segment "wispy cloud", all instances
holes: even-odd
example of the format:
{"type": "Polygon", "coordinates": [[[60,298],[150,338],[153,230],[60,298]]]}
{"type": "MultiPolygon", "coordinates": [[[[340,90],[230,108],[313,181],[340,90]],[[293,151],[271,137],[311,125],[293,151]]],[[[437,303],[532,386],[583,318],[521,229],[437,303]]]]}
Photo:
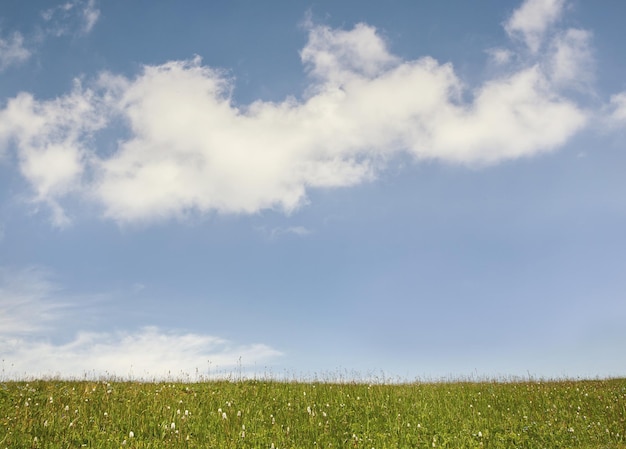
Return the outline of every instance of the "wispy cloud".
{"type": "Polygon", "coordinates": [[[46,33],[59,37],[58,36],[77,33],[86,34],[92,31],[100,16],[100,10],[97,8],[95,0],[74,0],[66,2],[45,10],[41,12],[41,16],[46,23],[46,33]]]}
{"type": "Polygon", "coordinates": [[[19,32],[15,32],[10,37],[6,38],[0,37],[0,72],[11,66],[20,64],[27,60],[31,56],[31,52],[24,46],[24,38],[19,32]]]}
{"type": "Polygon", "coordinates": [[[303,226],[290,226],[292,227],[280,228],[275,228],[273,231],[274,234],[291,234],[299,236],[303,236],[311,234],[312,232],[310,229],[303,226]]]}
{"type": "Polygon", "coordinates": [[[609,121],[611,125],[620,126],[626,125],[626,91],[613,95],[610,100],[610,103],[607,109],[609,110],[608,117],[609,117],[608,122],[609,121]]]}
{"type": "Polygon", "coordinates": [[[292,235],[292,236],[303,237],[312,234],[313,232],[312,230],[304,226],[280,226],[268,229],[264,227],[257,228],[257,230],[264,234],[271,239],[277,239],[283,236],[292,235]]]}
{"type": "Polygon", "coordinates": [[[504,24],[505,29],[511,37],[521,39],[533,53],[538,52],[544,40],[544,35],[553,23],[560,19],[565,4],[565,0],[525,0],[520,8],[518,8],[504,24]]]}
{"type": "Polygon", "coordinates": [[[464,85],[451,64],[442,64],[430,57],[407,61],[392,53],[375,28],[364,23],[346,31],[308,23],[308,42],[300,54],[310,82],[302,100],[291,97],[281,102],[258,101],[239,107],[230,100],[234,82],[222,72],[203,65],[200,58],[147,67],[135,78],[103,73],[89,89],[78,85],[74,91],[53,101],[38,101],[27,93],[10,100],[0,116],[0,149],[9,139],[17,142],[21,172],[33,187],[35,200],[51,205],[57,225],[68,221],[60,204],[65,196],[78,193],[102,206],[105,216],[119,222],[145,222],[214,212],[251,214],[269,208],[289,213],[306,203],[309,189],[352,186],[375,178],[392,157],[404,151],[417,160],[432,159],[453,163],[483,165],[543,153],[560,147],[588,123],[590,113],[567,95],[567,89],[592,78],[591,35],[585,30],[551,30],[564,10],[564,0],[526,0],[504,25],[513,39],[521,38],[534,52],[518,56],[515,49],[498,49],[493,56],[499,64],[499,75],[472,88],[464,85]],[[111,126],[110,117],[127,124],[128,139],[119,142],[113,154],[100,154],[90,141],[94,133],[111,126]]]}
{"type": "Polygon", "coordinates": [[[586,30],[572,28],[558,34],[552,41],[548,60],[549,70],[549,75],[552,82],[559,86],[584,90],[590,90],[594,79],[594,69],[595,65],[593,55],[591,43],[592,37],[592,33],[586,30]]]}
{"type": "Polygon", "coordinates": [[[41,40],[50,35],[58,37],[69,34],[87,34],[92,31],[100,16],[100,11],[96,5],[96,0],[73,0],[50,8],[41,12],[41,17],[45,24],[44,30],[39,30],[37,37],[24,38],[23,34],[17,31],[7,37],[0,36],[0,72],[12,66],[17,66],[28,60],[37,48],[37,43],[41,43],[41,40]]]}
{"type": "Polygon", "coordinates": [[[99,19],[100,15],[100,10],[96,6],[95,0],[88,0],[88,1],[82,10],[82,15],[84,20],[83,25],[83,31],[86,33],[92,32],[91,31],[99,19]]]}
{"type": "Polygon", "coordinates": [[[80,309],[81,305],[74,300],[65,298],[61,289],[50,280],[50,275],[45,270],[34,268],[19,270],[0,268],[0,357],[3,361],[3,376],[10,378],[53,376],[74,378],[86,375],[98,377],[105,376],[131,377],[137,379],[155,379],[199,375],[206,376],[208,366],[224,371],[241,366],[246,367],[265,362],[282,354],[266,344],[236,344],[228,340],[205,334],[169,331],[151,326],[141,327],[137,330],[117,332],[93,332],[82,330],[63,343],[53,342],[61,324],[67,322],[70,309],[80,309]]]}

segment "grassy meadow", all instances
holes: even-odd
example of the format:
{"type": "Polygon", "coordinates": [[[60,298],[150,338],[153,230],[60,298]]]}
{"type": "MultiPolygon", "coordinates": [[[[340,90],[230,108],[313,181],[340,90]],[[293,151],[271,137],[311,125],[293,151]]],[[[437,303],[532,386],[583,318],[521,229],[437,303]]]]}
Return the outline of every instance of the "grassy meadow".
{"type": "Polygon", "coordinates": [[[626,379],[588,381],[452,382],[396,384],[281,382],[268,380],[214,381],[195,383],[146,383],[122,381],[56,381],[0,382],[0,448],[281,448],[622,448],[626,449],[626,379]]]}

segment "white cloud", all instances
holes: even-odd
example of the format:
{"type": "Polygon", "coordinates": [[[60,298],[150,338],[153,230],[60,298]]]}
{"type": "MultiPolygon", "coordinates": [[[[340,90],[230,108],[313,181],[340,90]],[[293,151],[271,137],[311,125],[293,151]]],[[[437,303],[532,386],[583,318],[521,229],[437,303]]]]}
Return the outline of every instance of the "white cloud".
{"type": "Polygon", "coordinates": [[[535,53],[539,50],[545,33],[551,24],[555,22],[560,18],[565,4],[565,0],[525,0],[521,7],[516,10],[505,24],[505,29],[510,36],[523,40],[530,50],[535,53]]]}
{"type": "Polygon", "coordinates": [[[471,107],[460,107],[449,105],[441,110],[440,115],[433,118],[432,135],[433,146],[425,154],[432,157],[437,157],[459,162],[471,162],[494,163],[502,160],[531,155],[558,147],[585,124],[586,118],[584,113],[573,103],[557,96],[538,67],[534,66],[508,77],[490,82],[476,93],[474,102],[471,107]]]}
{"type": "Polygon", "coordinates": [[[17,32],[7,39],[0,38],[0,72],[13,65],[18,65],[26,60],[30,57],[31,53],[24,45],[24,41],[23,36],[17,32]]]}
{"type": "Polygon", "coordinates": [[[25,378],[55,376],[64,378],[101,377],[118,377],[148,380],[199,376],[197,380],[210,375],[209,368],[223,372],[231,371],[239,366],[250,367],[281,355],[278,351],[264,344],[238,345],[216,337],[193,333],[179,333],[165,332],[155,327],[145,327],[135,332],[101,333],[81,332],[71,341],[61,344],[55,344],[43,339],[31,339],[9,336],[0,334],[0,350],[6,366],[4,376],[11,378],[25,378]]]}
{"type": "MultiPolygon", "coordinates": [[[[61,216],[60,202],[65,194],[84,191],[86,197],[101,204],[106,216],[119,222],[137,222],[182,217],[190,213],[255,213],[266,208],[289,212],[306,203],[309,189],[349,186],[373,179],[394,155],[405,151],[417,159],[432,159],[461,164],[489,164],[557,149],[586,124],[588,114],[561,94],[560,88],[587,73],[588,33],[576,29],[558,35],[550,51],[470,90],[458,79],[451,64],[441,64],[429,57],[407,62],[392,54],[375,28],[362,23],[347,31],[309,25],[309,41],[300,54],[312,81],[303,99],[288,98],[281,102],[257,101],[247,106],[235,106],[230,98],[235,83],[222,72],[203,65],[199,57],[147,67],[134,79],[104,73],[93,90],[77,87],[71,94],[52,101],[37,101],[26,93],[14,98],[0,114],[0,142],[13,139],[19,152],[22,172],[34,188],[36,201],[46,202],[61,216]],[[88,140],[112,116],[127,124],[129,138],[118,143],[114,152],[102,155],[88,140]]],[[[510,33],[543,31],[557,17],[563,2],[525,2],[506,25],[510,33]]],[[[513,57],[508,50],[498,50],[502,64],[513,57]]]]}
{"type": "Polygon", "coordinates": [[[114,376],[153,379],[199,374],[205,375],[208,361],[212,367],[227,371],[239,366],[250,366],[281,355],[279,351],[264,344],[239,345],[223,339],[205,334],[172,332],[149,326],[130,332],[105,332],[99,333],[80,331],[70,341],[63,343],[53,343],[46,335],[55,334],[68,318],[69,309],[80,309],[80,304],[70,299],[63,299],[63,291],[50,280],[50,275],[45,270],[34,268],[15,270],[0,267],[0,358],[4,360],[4,376],[11,378],[38,377],[45,376],[82,377],[86,374],[96,376],[114,376]]]}

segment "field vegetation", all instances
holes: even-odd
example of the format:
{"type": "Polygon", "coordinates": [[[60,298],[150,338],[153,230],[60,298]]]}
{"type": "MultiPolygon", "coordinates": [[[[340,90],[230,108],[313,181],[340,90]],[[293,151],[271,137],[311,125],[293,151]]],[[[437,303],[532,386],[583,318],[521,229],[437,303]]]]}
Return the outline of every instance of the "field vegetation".
{"type": "Polygon", "coordinates": [[[275,448],[549,448],[626,448],[626,379],[605,380],[492,382],[455,382],[394,384],[378,383],[283,382],[267,380],[147,383],[124,381],[56,381],[0,382],[0,448],[275,448]]]}

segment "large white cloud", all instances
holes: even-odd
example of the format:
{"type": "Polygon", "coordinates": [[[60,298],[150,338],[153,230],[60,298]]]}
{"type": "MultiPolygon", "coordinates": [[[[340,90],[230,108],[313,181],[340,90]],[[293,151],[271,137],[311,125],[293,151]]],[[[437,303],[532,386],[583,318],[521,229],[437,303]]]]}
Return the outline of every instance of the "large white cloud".
{"type": "Polygon", "coordinates": [[[78,331],[75,336],[62,343],[54,342],[49,336],[59,334],[59,327],[71,321],[71,312],[75,314],[85,307],[84,298],[80,301],[70,297],[50,279],[50,275],[44,269],[32,268],[19,270],[0,267],[0,358],[3,362],[2,373],[3,378],[29,378],[47,376],[59,376],[64,378],[101,377],[130,377],[137,379],[191,378],[192,380],[211,375],[232,373],[236,368],[245,369],[282,355],[279,351],[265,344],[237,344],[215,336],[197,333],[166,331],[153,326],[143,326],[136,330],[121,332],[102,332],[78,331]]]}
{"type": "MultiPolygon", "coordinates": [[[[405,152],[417,159],[432,159],[465,164],[489,164],[557,149],[586,124],[588,114],[560,91],[589,73],[589,35],[577,29],[552,34],[543,54],[531,58],[522,66],[503,67],[499,76],[473,88],[462,85],[451,64],[442,64],[429,57],[408,61],[392,54],[374,27],[360,23],[349,31],[309,25],[309,39],[300,56],[312,82],[301,100],[291,97],[281,102],[258,101],[246,106],[235,106],[230,98],[235,82],[220,72],[202,64],[200,58],[147,67],[134,79],[104,73],[91,90],[78,87],[72,93],[52,101],[37,101],[26,93],[14,98],[0,114],[0,144],[12,139],[18,150],[21,171],[34,188],[36,200],[50,203],[60,224],[66,219],[59,203],[65,195],[79,190],[102,206],[105,215],[119,222],[134,222],[184,216],[189,213],[253,213],[269,208],[290,212],[304,203],[310,188],[351,186],[373,178],[396,153],[405,152]],[[122,118],[130,137],[116,143],[114,152],[105,154],[93,146],[89,137],[104,126],[108,117],[122,118]]],[[[505,25],[510,34],[520,33],[530,46],[535,39],[544,39],[545,31],[559,16],[564,2],[527,0],[505,25]]]]}

